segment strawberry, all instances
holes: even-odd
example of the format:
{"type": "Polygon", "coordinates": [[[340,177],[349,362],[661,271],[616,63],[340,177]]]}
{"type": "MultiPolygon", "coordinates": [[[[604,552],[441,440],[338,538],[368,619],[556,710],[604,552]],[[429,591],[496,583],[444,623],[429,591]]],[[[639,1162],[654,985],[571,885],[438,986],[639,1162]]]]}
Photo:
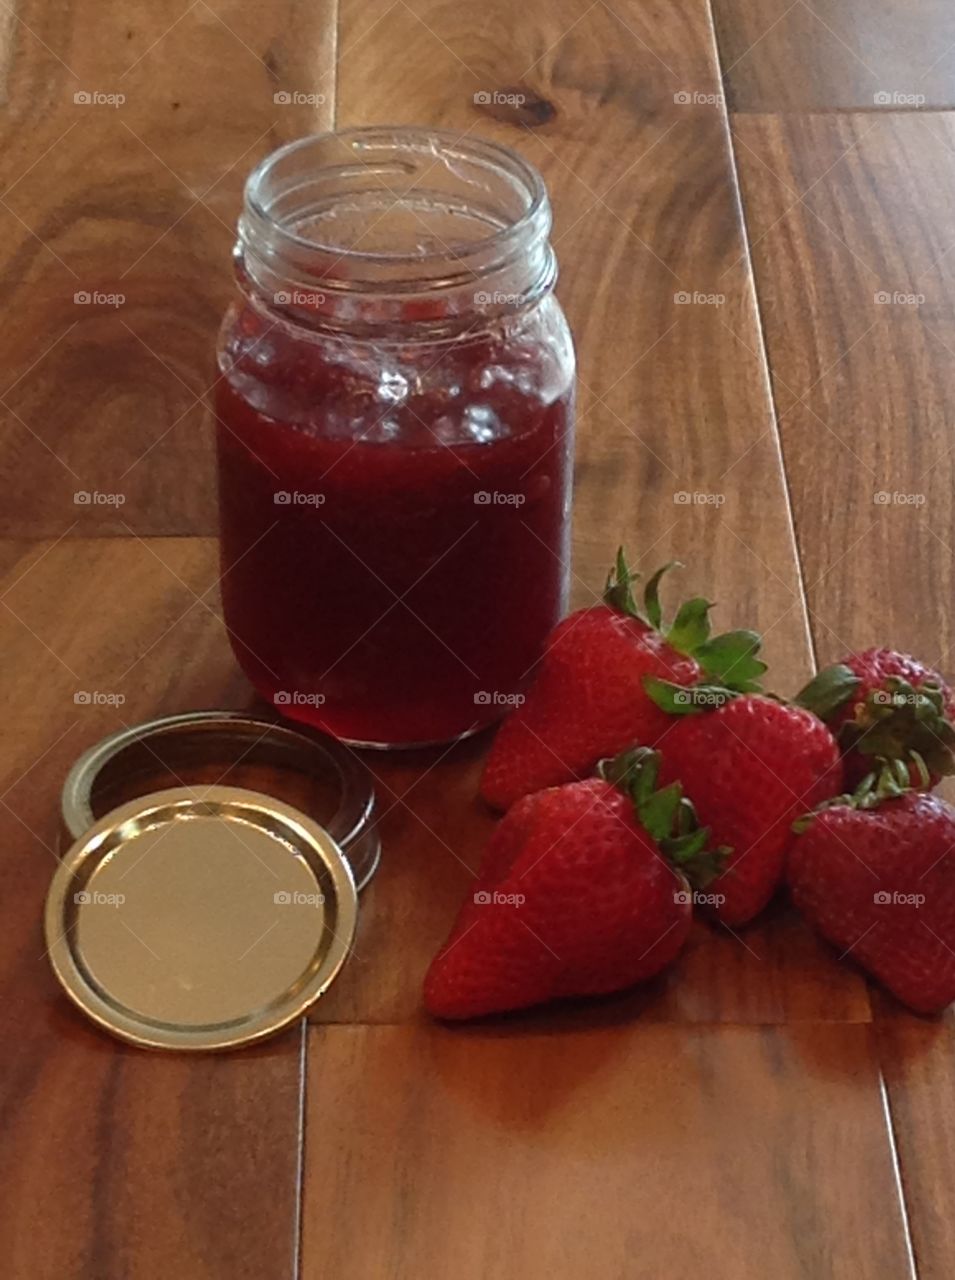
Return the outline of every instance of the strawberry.
{"type": "Polygon", "coordinates": [[[598,759],[614,756],[636,744],[652,745],[667,728],[667,716],[646,696],[643,677],[655,676],[679,685],[691,685],[705,675],[720,679],[751,644],[752,632],[735,632],[709,640],[708,601],[699,597],[687,601],[664,633],[658,591],[661,578],[672,565],[665,566],[646,583],[643,612],[637,606],[631,589],[638,576],[630,572],[622,548],[605,587],[604,603],[569,614],[553,631],[525,700],[502,724],[487,759],[480,792],[492,806],[504,810],[525,794],[589,775],[598,759]]]}
{"type": "Polygon", "coordinates": [[[462,906],[448,940],[432,962],[424,983],[425,1006],[436,1018],[465,1019],[569,997],[608,993],[651,977],[668,965],[681,950],[690,927],[692,908],[687,876],[712,872],[716,856],[704,852],[708,833],[698,828],[678,785],[655,790],[659,759],[653,752],[639,751],[613,769],[620,786],[600,777],[548,789],[523,798],[505,815],[492,836],[473,890],[462,906]]]}
{"type": "Polygon", "coordinates": [[[820,715],[834,730],[844,754],[847,785],[856,788],[870,771],[878,771],[881,761],[902,760],[908,767],[911,787],[928,790],[943,777],[955,772],[955,698],[939,673],[909,655],[886,649],[875,648],[847,656],[842,662],[822,670],[799,694],[795,701],[820,715]]]}
{"type": "MultiPolygon", "coordinates": [[[[794,903],[820,933],[890,990],[903,1003],[919,1013],[938,1012],[955,1000],[955,809],[937,795],[906,789],[902,794],[873,790],[871,777],[852,796],[844,796],[796,826],[803,832],[794,839],[787,872],[794,903]]],[[[907,781],[904,765],[900,777],[907,781]]]]}
{"type": "Polygon", "coordinates": [[[792,838],[791,824],[802,812],[839,793],[843,786],[839,749],[829,729],[811,712],[759,694],[737,695],[716,685],[687,689],[648,679],[648,693],[674,716],[669,730],[659,744],[663,759],[661,780],[680,780],[702,821],[711,828],[714,839],[731,850],[724,871],[711,885],[717,917],[728,925],[741,925],[753,919],[767,904],[783,877],[786,851],[792,838]]]}

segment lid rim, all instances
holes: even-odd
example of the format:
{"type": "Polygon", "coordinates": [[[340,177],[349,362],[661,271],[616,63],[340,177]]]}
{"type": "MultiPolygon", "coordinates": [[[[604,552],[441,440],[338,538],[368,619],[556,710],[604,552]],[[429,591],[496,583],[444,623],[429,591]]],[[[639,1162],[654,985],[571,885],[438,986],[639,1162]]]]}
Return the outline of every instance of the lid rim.
{"type": "Polygon", "coordinates": [[[258,1043],[280,1033],[305,1015],[335,981],[351,951],[357,925],[357,892],[350,867],[337,843],[319,823],[289,805],[258,792],[236,787],[210,786],[203,788],[175,788],[154,792],[110,811],[68,849],[54,874],[45,904],[44,929],[51,968],[68,997],[93,1023],[120,1040],[144,1049],[192,1052],[222,1052],[258,1043]],[[133,1009],[124,1001],[110,1002],[108,989],[82,962],[82,952],[78,953],[74,918],[64,927],[68,914],[82,909],[69,900],[79,870],[107,844],[107,858],[116,850],[106,837],[120,826],[154,814],[171,814],[171,822],[197,804],[221,805],[275,818],[313,854],[328,873],[335,895],[335,930],[323,919],[312,959],[320,955],[315,970],[294,997],[283,1002],[281,992],[243,1018],[242,1014],[216,1023],[181,1024],[162,1022],[133,1009]],[[332,937],[326,949],[319,951],[327,933],[332,937]]]}

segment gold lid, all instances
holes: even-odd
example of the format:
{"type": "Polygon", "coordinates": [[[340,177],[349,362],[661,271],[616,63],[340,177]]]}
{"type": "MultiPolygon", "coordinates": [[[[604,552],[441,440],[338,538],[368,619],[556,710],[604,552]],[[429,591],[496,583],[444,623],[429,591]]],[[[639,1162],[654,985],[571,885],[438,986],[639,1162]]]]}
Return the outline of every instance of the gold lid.
{"type": "Polygon", "coordinates": [[[144,1047],[185,1050],[223,1050],[261,1040],[295,1021],[328,989],[350,952],[357,921],[357,896],[353,876],[336,843],[320,825],[292,807],[257,792],[223,785],[158,791],[110,811],[70,847],[54,877],[47,899],[45,925],[48,948],[55,974],[71,999],[95,1022],[121,1039],[144,1047]]]}

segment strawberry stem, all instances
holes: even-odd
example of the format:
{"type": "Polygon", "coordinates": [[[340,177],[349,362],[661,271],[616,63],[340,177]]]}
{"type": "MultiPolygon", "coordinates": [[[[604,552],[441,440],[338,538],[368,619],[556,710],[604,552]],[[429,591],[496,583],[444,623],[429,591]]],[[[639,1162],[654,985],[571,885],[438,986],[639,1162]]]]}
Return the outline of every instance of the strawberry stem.
{"type": "MultiPolygon", "coordinates": [[[[900,759],[887,759],[879,762],[879,767],[866,774],[854,791],[826,800],[815,809],[799,817],[792,825],[792,830],[797,834],[802,834],[820,812],[833,807],[847,807],[858,810],[866,811],[875,809],[887,801],[896,799],[913,790],[908,763],[900,759]]],[[[925,762],[921,760],[921,768],[925,774],[923,782],[929,777],[925,762]]]]}
{"type": "Polygon", "coordinates": [[[697,662],[709,682],[740,692],[761,692],[759,678],[768,668],[757,656],[761,645],[761,636],[752,630],[735,630],[711,638],[709,614],[714,603],[702,597],[693,597],[681,605],[671,626],[665,627],[659,591],[662,579],[670,569],[683,567],[679,561],[668,562],[654,573],[647,583],[643,593],[643,610],[638,606],[633,589],[641,575],[630,569],[623,546],[617,549],[615,562],[606,580],[603,599],[606,604],[624,615],[635,618],[659,632],[673,649],[697,662]]]}
{"type": "Polygon", "coordinates": [[[724,848],[710,849],[710,830],[699,825],[692,803],[684,794],[680,782],[674,782],[658,790],[657,783],[661,760],[660,753],[645,747],[637,747],[614,758],[601,761],[597,770],[600,777],[616,786],[631,798],[638,820],[666,859],[695,889],[702,889],[722,872],[731,851],[724,848]]]}

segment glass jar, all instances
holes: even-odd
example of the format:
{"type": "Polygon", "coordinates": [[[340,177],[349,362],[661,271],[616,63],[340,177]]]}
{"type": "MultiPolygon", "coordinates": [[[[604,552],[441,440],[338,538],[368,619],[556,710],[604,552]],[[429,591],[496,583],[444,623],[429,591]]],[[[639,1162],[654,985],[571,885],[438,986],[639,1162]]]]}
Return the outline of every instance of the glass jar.
{"type": "Polygon", "coordinates": [[[282,712],[357,745],[404,746],[452,740],[489,724],[517,703],[550,630],[564,611],[568,575],[575,359],[568,327],[553,293],[557,265],[548,238],[552,214],[537,170],[506,147],[430,129],[361,128],[305,138],[272,153],[248,180],[234,257],[239,293],[220,330],[216,407],[224,614],[235,655],[258,692],[282,712]]]}

